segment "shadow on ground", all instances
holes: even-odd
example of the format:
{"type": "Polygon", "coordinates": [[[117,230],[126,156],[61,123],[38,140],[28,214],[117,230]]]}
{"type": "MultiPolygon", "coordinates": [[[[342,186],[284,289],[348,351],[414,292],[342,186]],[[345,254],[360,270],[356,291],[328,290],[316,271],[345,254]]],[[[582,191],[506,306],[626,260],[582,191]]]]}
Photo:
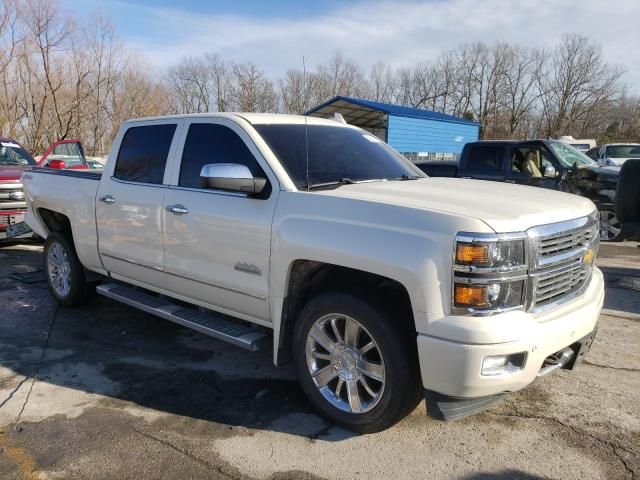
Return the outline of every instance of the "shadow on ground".
{"type": "MultiPolygon", "coordinates": [[[[52,306],[50,299],[45,302],[37,299],[48,296],[45,282],[26,284],[6,275],[7,267],[0,270],[0,301],[7,316],[0,321],[0,366],[8,368],[19,375],[30,376],[39,370],[38,379],[51,384],[107,397],[108,406],[118,408],[122,401],[160,412],[223,425],[273,430],[311,438],[322,436],[324,440],[340,440],[354,435],[340,429],[332,428],[313,412],[290,369],[276,369],[272,364],[271,351],[250,353],[104,298],[96,296],[86,307],[70,309],[52,306]],[[35,313],[26,320],[14,321],[28,299],[35,313]],[[40,366],[39,359],[50,322],[53,322],[46,353],[40,366]],[[289,414],[296,414],[297,422],[286,421],[289,414]]],[[[39,253],[5,248],[0,253],[20,256],[19,262],[32,268],[9,268],[10,272],[40,269],[39,253]]]]}

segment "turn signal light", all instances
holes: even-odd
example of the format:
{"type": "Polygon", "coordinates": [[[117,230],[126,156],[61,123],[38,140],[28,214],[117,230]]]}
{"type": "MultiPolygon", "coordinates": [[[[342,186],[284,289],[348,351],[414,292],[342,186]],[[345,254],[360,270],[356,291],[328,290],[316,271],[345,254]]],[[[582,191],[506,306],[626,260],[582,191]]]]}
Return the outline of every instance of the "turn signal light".
{"type": "Polygon", "coordinates": [[[490,286],[486,285],[467,285],[455,284],[455,305],[459,306],[478,307],[482,308],[490,306],[489,293],[490,286]]]}
{"type": "Polygon", "coordinates": [[[482,245],[467,243],[458,243],[456,249],[456,263],[461,264],[468,264],[485,265],[490,263],[489,258],[490,251],[489,250],[489,245],[482,245]]]}

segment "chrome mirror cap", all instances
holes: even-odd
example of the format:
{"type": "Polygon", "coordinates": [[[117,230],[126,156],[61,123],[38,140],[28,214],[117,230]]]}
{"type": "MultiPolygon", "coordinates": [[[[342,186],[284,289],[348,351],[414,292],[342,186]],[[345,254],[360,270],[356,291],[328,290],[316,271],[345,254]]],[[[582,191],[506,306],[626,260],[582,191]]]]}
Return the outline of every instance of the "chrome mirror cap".
{"type": "Polygon", "coordinates": [[[258,178],[254,177],[248,167],[241,164],[226,163],[222,164],[207,164],[202,167],[200,175],[201,188],[207,188],[228,191],[246,193],[250,195],[255,195],[261,193],[264,189],[267,182],[265,178],[258,178]]]}

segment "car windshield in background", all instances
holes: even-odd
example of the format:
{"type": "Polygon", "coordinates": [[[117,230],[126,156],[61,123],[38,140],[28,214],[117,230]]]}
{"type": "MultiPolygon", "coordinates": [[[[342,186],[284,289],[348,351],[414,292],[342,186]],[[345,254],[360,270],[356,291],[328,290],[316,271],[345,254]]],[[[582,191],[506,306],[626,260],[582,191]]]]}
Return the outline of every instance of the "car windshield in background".
{"type": "Polygon", "coordinates": [[[263,124],[254,126],[268,144],[283,166],[298,189],[302,189],[374,180],[402,180],[427,176],[405,158],[375,136],[359,129],[337,126],[293,124],[263,124]],[[307,185],[307,154],[309,159],[307,185]],[[306,146],[308,137],[308,153],[306,146]]]}
{"type": "Polygon", "coordinates": [[[640,143],[635,145],[622,145],[608,146],[606,149],[606,157],[611,158],[640,158],[640,143]]]}
{"type": "Polygon", "coordinates": [[[568,168],[574,165],[581,166],[597,166],[597,163],[580,151],[568,144],[557,141],[550,141],[549,145],[558,159],[563,165],[563,166],[568,168]]]}
{"type": "Polygon", "coordinates": [[[0,144],[0,166],[11,165],[19,166],[28,165],[36,165],[35,161],[27,151],[22,148],[18,143],[2,141],[0,144]]]}

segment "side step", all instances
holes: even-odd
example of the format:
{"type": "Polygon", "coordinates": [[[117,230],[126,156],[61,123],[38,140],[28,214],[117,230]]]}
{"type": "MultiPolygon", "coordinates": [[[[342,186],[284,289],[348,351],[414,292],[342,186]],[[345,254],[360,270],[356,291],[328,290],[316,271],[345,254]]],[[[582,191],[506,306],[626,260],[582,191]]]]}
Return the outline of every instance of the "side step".
{"type": "Polygon", "coordinates": [[[222,340],[250,351],[256,351],[267,345],[268,335],[247,326],[239,325],[214,314],[202,312],[194,308],[185,307],[174,304],[168,299],[155,296],[136,289],[115,283],[109,283],[96,286],[96,293],[128,305],[148,313],[197,331],[209,336],[222,340]]]}

